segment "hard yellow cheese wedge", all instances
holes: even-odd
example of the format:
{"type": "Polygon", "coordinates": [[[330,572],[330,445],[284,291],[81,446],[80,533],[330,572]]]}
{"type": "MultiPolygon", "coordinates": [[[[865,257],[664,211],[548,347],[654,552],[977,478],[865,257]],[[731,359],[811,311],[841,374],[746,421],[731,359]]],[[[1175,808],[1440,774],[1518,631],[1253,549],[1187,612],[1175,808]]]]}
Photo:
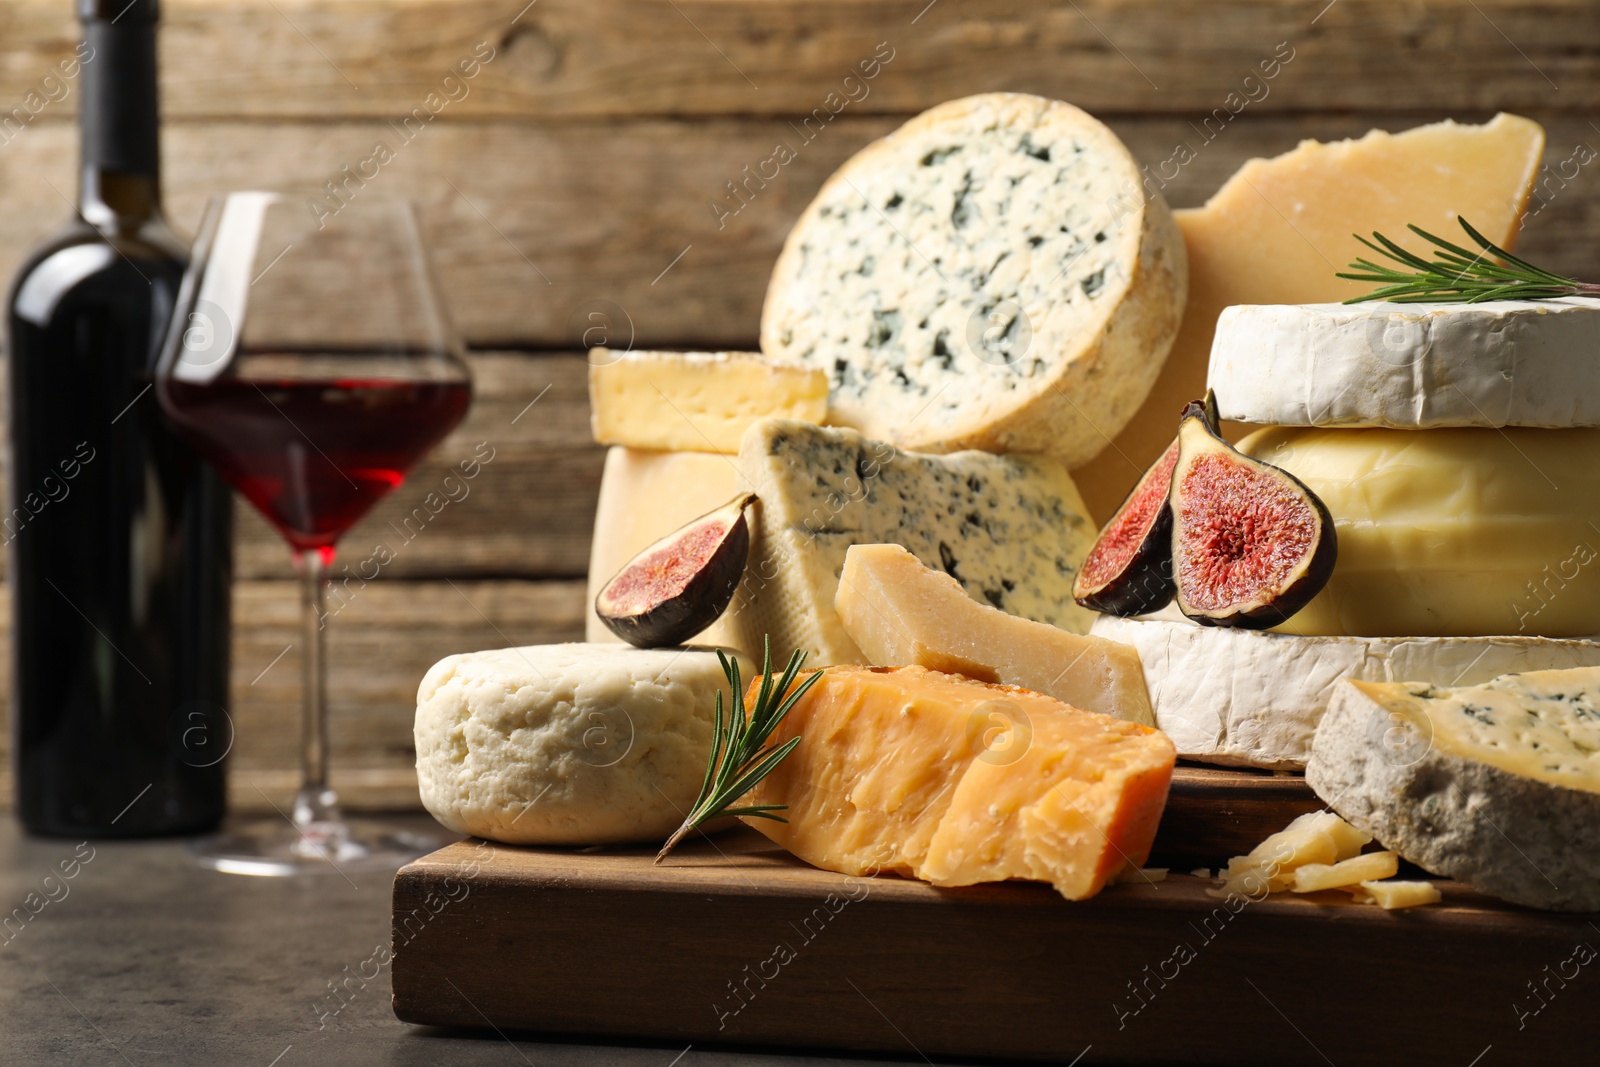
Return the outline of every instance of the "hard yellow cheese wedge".
{"type": "Polygon", "coordinates": [[[1091,896],[1126,868],[1140,866],[1148,856],[1171,778],[1176,753],[1165,735],[1146,727],[1074,708],[1043,695],[918,668],[829,667],[782,721],[772,740],[779,744],[796,735],[803,741],[748,797],[752,804],[786,804],[786,824],[747,818],[750,825],[810,864],[851,875],[893,870],[948,887],[1015,878],[1048,881],[1068,900],[1091,896]]]}
{"type": "Polygon", "coordinates": [[[901,546],[893,544],[852,545],[847,551],[834,606],[845,629],[871,663],[888,666],[916,666],[957,673],[979,680],[1023,687],[1079,707],[1150,726],[1155,724],[1138,654],[1131,646],[1096,637],[1074,634],[1053,626],[1018,617],[973,600],[956,580],[927,566],[901,546]]]}
{"type": "Polygon", "coordinates": [[[1542,160],[1543,128],[1528,119],[1502,113],[1481,127],[1445,121],[1393,135],[1376,130],[1359,139],[1323,144],[1308,140],[1278,158],[1249,160],[1202,208],[1174,212],[1188,250],[1190,287],[1182,326],[1161,375],[1134,418],[1109,447],[1072,474],[1093,514],[1103,521],[1170,442],[1183,404],[1203,395],[1214,328],[1221,309],[1234,304],[1296,304],[1338,301],[1370,290],[1371,286],[1334,277],[1358,256],[1371,256],[1352,235],[1380,231],[1414,250],[1421,243],[1405,230],[1409,222],[1453,241],[1462,237],[1456,218],[1464,217],[1493,242],[1509,248],[1542,160]]]}
{"type": "Polygon", "coordinates": [[[778,364],[755,353],[612,352],[601,347],[591,351],[589,378],[592,430],[598,442],[641,449],[737,454],[744,431],[758,419],[774,417],[821,423],[827,412],[828,383],[823,370],[778,364]]]}

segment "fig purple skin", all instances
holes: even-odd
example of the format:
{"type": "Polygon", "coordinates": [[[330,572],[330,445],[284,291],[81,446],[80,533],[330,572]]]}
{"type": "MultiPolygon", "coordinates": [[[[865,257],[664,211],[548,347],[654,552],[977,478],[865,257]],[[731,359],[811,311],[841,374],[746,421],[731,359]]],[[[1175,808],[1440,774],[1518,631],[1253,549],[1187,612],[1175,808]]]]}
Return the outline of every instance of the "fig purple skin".
{"type": "Polygon", "coordinates": [[[1241,454],[1220,436],[1206,406],[1196,403],[1187,409],[1179,430],[1179,457],[1171,479],[1169,502],[1173,523],[1169,542],[1177,604],[1185,616],[1203,625],[1263,629],[1282,623],[1304,607],[1327,584],[1337,559],[1337,544],[1333,520],[1323,502],[1301,481],[1285,470],[1241,454]]]}
{"type": "Polygon", "coordinates": [[[726,611],[744,574],[750,546],[750,533],[744,510],[757,498],[747,492],[648,546],[613,576],[597,595],[594,608],[601,621],[622,640],[641,649],[682,645],[714,623],[726,611]]]}
{"type": "Polygon", "coordinates": [[[1074,579],[1073,598],[1081,606],[1109,614],[1129,617],[1158,610],[1171,601],[1175,593],[1171,564],[1171,538],[1172,516],[1168,498],[1172,474],[1178,458],[1178,443],[1176,439],[1158,460],[1147,470],[1100,533],[1074,579]]]}

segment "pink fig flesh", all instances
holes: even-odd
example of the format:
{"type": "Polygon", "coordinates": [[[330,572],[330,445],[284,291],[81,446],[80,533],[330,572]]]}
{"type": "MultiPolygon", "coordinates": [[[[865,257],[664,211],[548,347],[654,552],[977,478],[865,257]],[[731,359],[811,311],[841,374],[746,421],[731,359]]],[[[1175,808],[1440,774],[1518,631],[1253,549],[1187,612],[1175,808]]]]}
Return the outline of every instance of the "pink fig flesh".
{"type": "Polygon", "coordinates": [[[595,600],[596,615],[616,636],[638,647],[651,648],[681,645],[714,623],[726,610],[743,575],[749,550],[750,536],[744,509],[756,498],[751,494],[741,494],[729,503],[689,523],[644,549],[607,582],[595,600]]]}
{"type": "Polygon", "coordinates": [[[1198,405],[1192,405],[1179,428],[1180,455],[1171,482],[1173,576],[1179,610],[1201,624],[1258,629],[1280,624],[1306,605],[1326,585],[1338,554],[1333,521],[1321,499],[1287,471],[1243,455],[1216,434],[1198,405]]]}

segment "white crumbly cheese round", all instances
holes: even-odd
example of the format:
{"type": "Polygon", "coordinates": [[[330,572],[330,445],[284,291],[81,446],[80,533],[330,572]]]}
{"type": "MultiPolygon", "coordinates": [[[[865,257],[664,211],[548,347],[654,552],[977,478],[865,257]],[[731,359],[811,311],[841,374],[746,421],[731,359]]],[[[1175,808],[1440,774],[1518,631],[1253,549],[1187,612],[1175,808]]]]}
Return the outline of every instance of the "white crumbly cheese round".
{"type": "Polygon", "coordinates": [[[510,844],[582,845],[663,839],[683,820],[700,787],[710,749],[715,694],[728,686],[715,651],[702,648],[645,650],[622,646],[574,643],[493,650],[450,656],[431,667],[420,684],[414,733],[421,800],[440,823],[455,831],[510,844]]]}
{"type": "Polygon", "coordinates": [[[1600,426],[1600,300],[1587,297],[1545,301],[1496,301],[1477,304],[1389,303],[1278,305],[1243,305],[1226,308],[1219,316],[1210,358],[1209,381],[1223,418],[1250,423],[1295,426],[1426,428],[1515,426],[1561,428],[1600,426]]]}
{"type": "Polygon", "coordinates": [[[1094,635],[1130,644],[1139,652],[1157,725],[1172,738],[1181,757],[1217,764],[1298,770],[1308,761],[1314,735],[1337,683],[1343,679],[1370,681],[1417,681],[1442,685],[1472,685],[1510,672],[1600,665],[1600,641],[1519,637],[1431,638],[1316,637],[1202,626],[1181,618],[1099,616],[1090,631],[1094,635]]]}
{"type": "Polygon", "coordinates": [[[1101,451],[1131,418],[1158,376],[1177,331],[1187,294],[1187,261],[1183,239],[1160,195],[1146,189],[1139,164],[1107,127],[1074,106],[1026,94],[992,93],[941,103],[860,152],[831,177],[793,227],[775,267],[762,317],[761,348],[771,358],[820,368],[830,377],[829,420],[914,450],[1048,453],[1074,467],[1101,451]]]}
{"type": "Polygon", "coordinates": [[[1478,686],[1443,688],[1417,683],[1338,685],[1317,733],[1306,775],[1308,784],[1343,817],[1413,863],[1522,905],[1568,911],[1600,911],[1600,670],[1591,668],[1515,674],[1478,686]]]}
{"type": "Polygon", "coordinates": [[[1444,428],[1428,430],[1274,427],[1257,431],[1238,443],[1242,452],[1289,470],[1321,498],[1334,520],[1338,558],[1326,587],[1279,630],[1310,635],[1534,636],[1587,637],[1600,631],[1600,429],[1444,428]]]}

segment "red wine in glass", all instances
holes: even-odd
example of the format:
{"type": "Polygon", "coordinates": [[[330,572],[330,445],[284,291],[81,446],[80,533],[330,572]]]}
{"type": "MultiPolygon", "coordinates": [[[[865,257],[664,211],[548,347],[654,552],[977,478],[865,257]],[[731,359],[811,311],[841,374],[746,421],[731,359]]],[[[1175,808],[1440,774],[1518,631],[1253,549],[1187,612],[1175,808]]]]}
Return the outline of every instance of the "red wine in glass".
{"type": "Polygon", "coordinates": [[[170,381],[167,388],[168,413],[185,437],[237,491],[251,502],[297,551],[327,549],[379,499],[402,484],[407,471],[463,418],[470,400],[470,387],[463,381],[417,381],[354,377],[298,380],[221,378],[203,384],[170,381]]]}
{"type": "Polygon", "coordinates": [[[213,199],[203,220],[157,367],[155,395],[173,428],[278,530],[291,547],[300,583],[303,633],[296,646],[303,675],[301,782],[287,819],[233,820],[225,831],[190,846],[200,863],[218,870],[264,875],[388,868],[438,846],[439,837],[376,818],[346,818],[331,785],[325,593],[339,538],[386,494],[402,484],[408,470],[463,419],[470,400],[470,373],[429,266],[416,213],[408,204],[368,194],[331,215],[308,212],[304,196],[287,192],[243,191],[213,199]]]}

